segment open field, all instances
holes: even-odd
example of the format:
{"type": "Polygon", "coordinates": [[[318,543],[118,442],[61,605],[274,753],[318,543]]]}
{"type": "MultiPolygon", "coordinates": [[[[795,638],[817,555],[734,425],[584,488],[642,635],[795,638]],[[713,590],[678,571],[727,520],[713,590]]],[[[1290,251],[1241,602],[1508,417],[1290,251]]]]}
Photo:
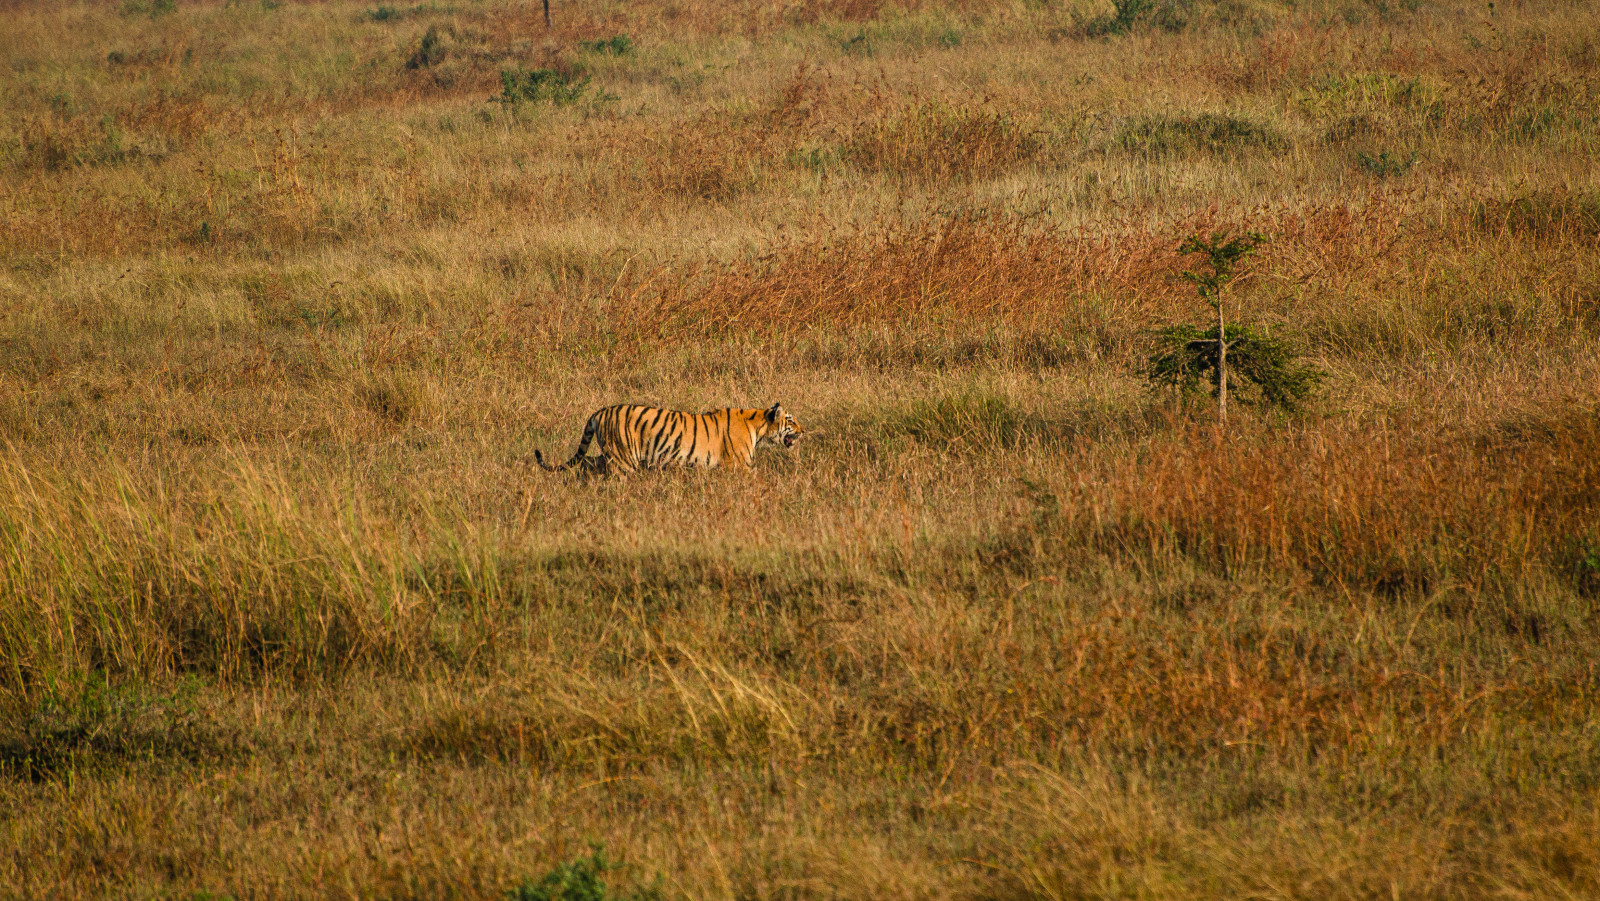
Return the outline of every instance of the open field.
{"type": "Polygon", "coordinates": [[[494,898],[599,844],[624,863],[613,889],[652,882],[670,898],[1576,898],[1600,895],[1600,5],[1578,0],[1176,0],[1151,4],[988,0],[556,0],[548,31],[536,2],[0,2],[0,751],[0,898],[494,898]],[[1190,233],[1254,229],[1270,238],[1230,298],[1230,313],[1293,339],[1326,379],[1302,415],[1239,408],[1220,432],[1211,407],[1151,390],[1143,374],[1154,328],[1206,317],[1175,248],[1190,233]],[[792,452],[762,451],[753,472],[680,472],[584,483],[538,471],[532,452],[564,459],[594,408],[623,399],[687,409],[784,403],[815,435],[792,452]]]}

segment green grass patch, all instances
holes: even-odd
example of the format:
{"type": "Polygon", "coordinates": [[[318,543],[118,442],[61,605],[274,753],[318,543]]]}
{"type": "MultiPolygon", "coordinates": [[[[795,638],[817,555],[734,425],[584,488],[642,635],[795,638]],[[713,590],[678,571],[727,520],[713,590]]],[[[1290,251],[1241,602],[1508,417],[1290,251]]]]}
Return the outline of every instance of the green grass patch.
{"type": "Polygon", "coordinates": [[[0,719],[0,777],[36,782],[57,780],[77,772],[90,772],[141,761],[185,761],[191,763],[213,763],[235,760],[245,753],[240,737],[210,723],[196,706],[200,682],[190,679],[179,682],[171,694],[152,691],[147,683],[113,683],[93,674],[75,685],[66,682],[46,691],[26,709],[0,719]]]}
{"type": "Polygon", "coordinates": [[[128,18],[137,17],[147,17],[153,20],[169,15],[177,11],[177,5],[175,0],[127,0],[120,8],[121,15],[128,18]]]}
{"type": "Polygon", "coordinates": [[[626,34],[618,34],[608,38],[598,39],[579,42],[579,46],[584,52],[615,56],[623,56],[632,53],[635,45],[631,37],[626,34]]]}
{"type": "Polygon", "coordinates": [[[1400,108],[1427,113],[1440,107],[1443,94],[1435,83],[1419,77],[1405,77],[1385,72],[1366,72],[1323,76],[1312,80],[1310,84],[1291,95],[1291,101],[1305,114],[1318,118],[1341,118],[1394,108],[1400,108]]]}
{"type": "Polygon", "coordinates": [[[1365,173],[1379,179],[1400,177],[1410,172],[1417,159],[1415,152],[1405,156],[1384,149],[1375,154],[1371,154],[1364,151],[1358,151],[1355,158],[1356,168],[1365,173]]]}
{"type": "Polygon", "coordinates": [[[382,23],[396,23],[409,18],[418,18],[423,16],[448,14],[457,11],[455,6],[441,6],[431,3],[414,5],[408,9],[392,5],[382,4],[360,13],[359,21],[382,23]]]}

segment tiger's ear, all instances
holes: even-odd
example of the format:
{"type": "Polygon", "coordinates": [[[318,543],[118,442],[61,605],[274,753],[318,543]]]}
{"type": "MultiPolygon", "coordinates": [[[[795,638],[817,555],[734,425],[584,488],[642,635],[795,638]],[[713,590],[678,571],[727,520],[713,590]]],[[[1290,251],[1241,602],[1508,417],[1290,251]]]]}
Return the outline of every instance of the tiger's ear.
{"type": "Polygon", "coordinates": [[[767,410],[765,414],[766,422],[775,424],[782,414],[781,403],[775,403],[772,407],[767,410]]]}

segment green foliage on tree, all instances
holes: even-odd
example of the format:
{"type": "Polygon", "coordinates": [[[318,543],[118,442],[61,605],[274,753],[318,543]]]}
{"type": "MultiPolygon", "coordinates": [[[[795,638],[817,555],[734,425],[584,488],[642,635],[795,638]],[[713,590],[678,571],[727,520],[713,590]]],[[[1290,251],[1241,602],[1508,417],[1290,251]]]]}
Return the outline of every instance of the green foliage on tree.
{"type": "MultiPolygon", "coordinates": [[[[1290,412],[1298,412],[1322,380],[1323,374],[1314,367],[1297,362],[1298,351],[1292,343],[1245,325],[1226,325],[1227,373],[1230,394],[1243,403],[1275,407],[1290,412]]],[[[1146,375],[1157,385],[1174,387],[1191,394],[1200,392],[1202,384],[1218,395],[1218,375],[1221,365],[1216,326],[1204,330],[1185,323],[1156,332],[1158,349],[1150,360],[1146,375]]]]}
{"type": "Polygon", "coordinates": [[[1236,268],[1256,251],[1259,246],[1267,241],[1264,235],[1251,231],[1239,236],[1230,236],[1225,232],[1215,232],[1208,239],[1196,234],[1186,239],[1178,248],[1178,253],[1203,255],[1210,268],[1210,272],[1183,271],[1182,277],[1196,285],[1201,297],[1215,307],[1219,304],[1223,290],[1236,276],[1236,268]]]}
{"type": "Polygon", "coordinates": [[[1195,233],[1180,244],[1179,253],[1202,256],[1205,269],[1185,270],[1181,276],[1196,286],[1197,294],[1216,311],[1215,325],[1205,329],[1185,323],[1157,331],[1156,346],[1145,373],[1154,384],[1175,387],[1189,394],[1208,383],[1218,400],[1219,420],[1225,421],[1230,390],[1243,402],[1275,407],[1293,412],[1300,410],[1322,379],[1322,372],[1298,361],[1298,351],[1291,342],[1246,324],[1227,324],[1224,303],[1228,286],[1238,276],[1241,265],[1268,239],[1254,231],[1235,236],[1216,231],[1207,237],[1195,233]]]}

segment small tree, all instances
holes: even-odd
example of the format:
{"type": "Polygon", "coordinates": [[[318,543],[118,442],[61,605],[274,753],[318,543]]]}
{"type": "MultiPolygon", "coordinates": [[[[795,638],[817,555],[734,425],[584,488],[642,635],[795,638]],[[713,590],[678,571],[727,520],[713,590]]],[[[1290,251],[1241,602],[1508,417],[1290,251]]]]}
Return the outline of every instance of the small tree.
{"type": "Polygon", "coordinates": [[[1242,236],[1230,238],[1223,232],[1217,232],[1207,241],[1197,234],[1185,240],[1179,247],[1179,253],[1205,255],[1212,271],[1208,273],[1199,273],[1189,270],[1183,271],[1183,277],[1196,285],[1201,297],[1213,306],[1217,314],[1218,327],[1213,341],[1215,346],[1219,408],[1219,420],[1225,422],[1227,399],[1227,356],[1228,344],[1224,314],[1223,294],[1226,287],[1235,277],[1234,269],[1242,261],[1252,255],[1260,244],[1265,242],[1265,236],[1255,232],[1247,232],[1242,236]]]}
{"type": "Polygon", "coordinates": [[[1226,422],[1230,382],[1241,381],[1255,385],[1263,403],[1292,410],[1297,409],[1321,380],[1321,373],[1313,368],[1295,363],[1297,355],[1291,344],[1243,324],[1227,325],[1224,302],[1228,285],[1237,277],[1239,267],[1267,238],[1252,231],[1236,237],[1219,231],[1206,238],[1196,233],[1178,247],[1180,253],[1202,255],[1210,271],[1184,271],[1181,276],[1195,285],[1199,294],[1216,312],[1216,326],[1206,331],[1186,323],[1157,331],[1158,347],[1146,372],[1152,381],[1189,390],[1214,379],[1220,423],[1226,422]]]}

